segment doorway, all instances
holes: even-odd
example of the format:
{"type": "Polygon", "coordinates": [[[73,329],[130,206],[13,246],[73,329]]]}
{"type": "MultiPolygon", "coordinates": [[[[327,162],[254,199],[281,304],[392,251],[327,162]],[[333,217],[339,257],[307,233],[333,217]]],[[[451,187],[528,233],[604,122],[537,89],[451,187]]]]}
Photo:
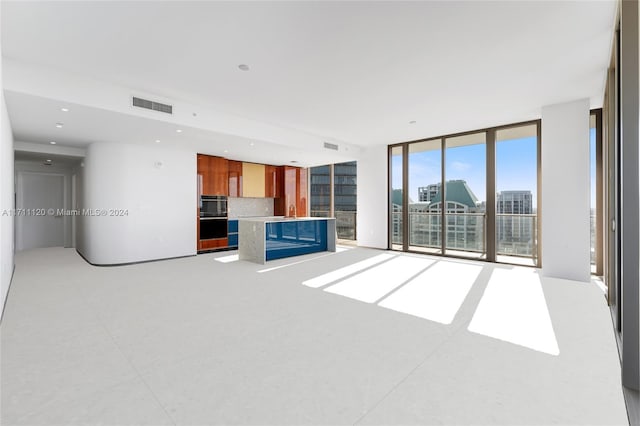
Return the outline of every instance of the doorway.
{"type": "Polygon", "coordinates": [[[20,251],[35,248],[64,246],[64,190],[65,176],[61,174],[20,171],[17,175],[16,186],[16,250],[20,251]]]}

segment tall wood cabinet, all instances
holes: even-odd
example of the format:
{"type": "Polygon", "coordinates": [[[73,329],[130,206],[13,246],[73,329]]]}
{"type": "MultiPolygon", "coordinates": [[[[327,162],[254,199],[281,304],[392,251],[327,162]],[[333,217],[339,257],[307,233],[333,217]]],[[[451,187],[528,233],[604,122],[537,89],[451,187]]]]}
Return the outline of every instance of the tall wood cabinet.
{"type": "Polygon", "coordinates": [[[243,171],[242,162],[238,161],[230,160],[228,162],[228,177],[229,197],[242,197],[243,193],[243,171]]]}
{"type": "Polygon", "coordinates": [[[270,165],[265,165],[265,197],[274,198],[278,198],[282,196],[283,190],[283,167],[281,167],[270,165]]]}
{"type": "Polygon", "coordinates": [[[198,196],[196,213],[197,217],[197,251],[228,247],[228,242],[227,238],[223,238],[200,240],[200,214],[199,207],[200,195],[215,195],[228,196],[229,192],[229,183],[228,179],[229,171],[228,160],[224,158],[201,154],[197,154],[197,160],[198,196]]]}
{"type": "Polygon", "coordinates": [[[220,195],[229,196],[229,191],[228,172],[229,174],[228,160],[224,158],[199,154],[197,156],[198,191],[199,195],[220,195]]]}
{"type": "Polygon", "coordinates": [[[302,168],[289,166],[281,166],[283,181],[281,186],[282,190],[281,196],[274,199],[274,214],[278,216],[282,215],[289,216],[303,217],[307,216],[307,170],[302,168]]]}

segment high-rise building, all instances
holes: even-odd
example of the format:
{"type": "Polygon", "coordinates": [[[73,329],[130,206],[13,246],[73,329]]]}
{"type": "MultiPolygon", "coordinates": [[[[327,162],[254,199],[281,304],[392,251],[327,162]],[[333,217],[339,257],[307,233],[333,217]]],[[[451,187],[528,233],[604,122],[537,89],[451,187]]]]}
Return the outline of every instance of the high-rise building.
{"type": "Polygon", "coordinates": [[[535,247],[536,242],[534,236],[536,223],[533,209],[532,192],[528,190],[511,190],[499,192],[497,196],[497,208],[496,225],[498,252],[513,255],[522,255],[531,256],[531,254],[536,252],[535,247]]]}
{"type": "Polygon", "coordinates": [[[425,187],[419,187],[418,190],[419,202],[430,202],[440,191],[441,183],[431,184],[425,187]]]}
{"type": "Polygon", "coordinates": [[[509,191],[502,191],[498,193],[497,200],[497,213],[512,214],[533,214],[532,203],[532,193],[528,190],[511,190],[509,191]]]}
{"type": "Polygon", "coordinates": [[[311,216],[322,217],[335,216],[338,238],[356,240],[357,184],[357,163],[354,161],[310,168],[310,189],[311,197],[310,204],[311,216]],[[331,188],[333,184],[333,212],[331,205],[331,188]],[[333,167],[333,182],[331,181],[332,169],[333,167]]]}
{"type": "Polygon", "coordinates": [[[357,163],[354,161],[334,164],[334,177],[333,181],[334,187],[334,214],[336,218],[336,222],[337,234],[339,238],[352,240],[356,240],[356,223],[357,201],[357,163]]]}
{"type": "Polygon", "coordinates": [[[331,204],[330,199],[331,192],[330,191],[331,183],[330,168],[329,164],[324,166],[313,167],[309,169],[310,173],[310,206],[311,216],[320,217],[329,217],[330,209],[331,204]]]}

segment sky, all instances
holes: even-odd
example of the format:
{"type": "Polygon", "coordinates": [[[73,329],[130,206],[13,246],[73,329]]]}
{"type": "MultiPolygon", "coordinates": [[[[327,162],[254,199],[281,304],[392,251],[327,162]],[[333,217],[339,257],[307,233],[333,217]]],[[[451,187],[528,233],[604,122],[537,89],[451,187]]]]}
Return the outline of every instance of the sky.
{"type": "MultiPolygon", "coordinates": [[[[496,188],[498,192],[506,190],[527,190],[532,191],[534,206],[537,202],[536,155],[536,137],[531,137],[496,142],[496,188]]],[[[485,175],[486,165],[486,148],[484,144],[478,144],[460,147],[448,148],[446,152],[446,180],[461,179],[465,180],[480,202],[486,200],[486,179],[485,175]]],[[[441,176],[440,166],[441,162],[439,150],[410,153],[409,164],[409,197],[415,202],[419,201],[418,192],[418,187],[440,182],[441,176]]],[[[591,204],[595,208],[595,129],[590,129],[591,204]]],[[[392,158],[392,184],[395,189],[401,188],[401,157],[397,155],[392,158]]]]}

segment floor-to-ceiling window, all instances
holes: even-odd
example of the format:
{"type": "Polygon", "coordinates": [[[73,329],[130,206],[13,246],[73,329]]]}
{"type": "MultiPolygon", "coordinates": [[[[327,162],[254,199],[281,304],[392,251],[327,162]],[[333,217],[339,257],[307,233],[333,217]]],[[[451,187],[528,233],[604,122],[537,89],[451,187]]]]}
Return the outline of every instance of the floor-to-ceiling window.
{"type": "Polygon", "coordinates": [[[441,139],[413,143],[408,146],[408,242],[410,250],[432,253],[442,253],[442,242],[441,233],[442,213],[434,208],[436,197],[441,193],[442,168],[441,139]]]}
{"type": "Polygon", "coordinates": [[[389,150],[390,184],[390,249],[493,260],[500,262],[539,265],[537,205],[539,158],[539,122],[530,122],[414,142],[392,145],[389,150]]]}
{"type": "Polygon", "coordinates": [[[356,240],[357,190],[357,166],[356,161],[315,167],[310,168],[310,190],[311,196],[310,205],[311,217],[335,217],[337,234],[339,239],[356,240]]]}
{"type": "Polygon", "coordinates": [[[495,163],[496,177],[496,237],[497,261],[509,263],[519,263],[527,265],[537,265],[538,249],[538,210],[537,206],[538,180],[538,141],[536,124],[528,124],[496,130],[496,159],[495,163]]]}
{"type": "Polygon", "coordinates": [[[480,132],[459,136],[445,138],[445,176],[444,205],[441,198],[434,200],[433,209],[437,210],[441,207],[445,212],[445,223],[446,237],[445,254],[469,257],[484,257],[486,253],[486,155],[486,132],[480,132]]]}
{"type": "Polygon", "coordinates": [[[328,165],[310,168],[310,216],[315,217],[329,217],[331,210],[331,167],[328,165]]]}
{"type": "Polygon", "coordinates": [[[590,212],[591,272],[599,276],[604,276],[604,237],[605,233],[604,226],[604,174],[603,127],[602,109],[591,111],[590,118],[589,144],[590,148],[590,212]]]}
{"type": "Polygon", "coordinates": [[[395,250],[403,250],[404,235],[403,228],[403,185],[404,170],[403,159],[404,146],[395,146],[390,148],[389,159],[389,169],[390,182],[389,189],[389,205],[390,211],[389,215],[390,221],[389,231],[390,237],[389,239],[391,248],[395,250]]]}
{"type": "Polygon", "coordinates": [[[333,171],[334,215],[336,219],[337,234],[340,239],[356,240],[357,190],[357,163],[354,161],[333,165],[333,171]]]}

